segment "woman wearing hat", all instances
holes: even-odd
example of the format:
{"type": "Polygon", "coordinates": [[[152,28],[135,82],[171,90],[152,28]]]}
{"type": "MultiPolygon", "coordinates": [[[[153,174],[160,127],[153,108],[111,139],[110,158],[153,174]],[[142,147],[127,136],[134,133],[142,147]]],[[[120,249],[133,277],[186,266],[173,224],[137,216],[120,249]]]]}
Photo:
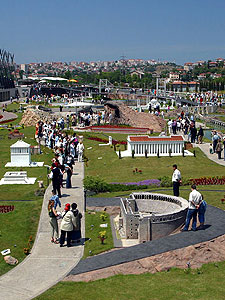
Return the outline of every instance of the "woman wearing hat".
{"type": "Polygon", "coordinates": [[[61,229],[60,243],[60,247],[63,247],[63,243],[64,245],[66,234],[67,236],[67,247],[71,247],[71,235],[74,227],[76,227],[76,223],[74,215],[72,211],[70,211],[70,205],[68,202],[65,206],[64,212],[62,216],[62,220],[60,229],[61,229]]]}

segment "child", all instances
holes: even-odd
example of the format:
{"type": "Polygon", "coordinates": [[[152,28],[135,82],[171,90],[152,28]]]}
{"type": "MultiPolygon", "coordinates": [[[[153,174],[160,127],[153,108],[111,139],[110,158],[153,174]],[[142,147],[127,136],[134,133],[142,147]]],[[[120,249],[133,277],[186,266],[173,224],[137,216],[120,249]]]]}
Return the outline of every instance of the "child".
{"type": "Polygon", "coordinates": [[[210,144],[209,149],[210,154],[213,154],[213,148],[212,144],[210,144]]]}

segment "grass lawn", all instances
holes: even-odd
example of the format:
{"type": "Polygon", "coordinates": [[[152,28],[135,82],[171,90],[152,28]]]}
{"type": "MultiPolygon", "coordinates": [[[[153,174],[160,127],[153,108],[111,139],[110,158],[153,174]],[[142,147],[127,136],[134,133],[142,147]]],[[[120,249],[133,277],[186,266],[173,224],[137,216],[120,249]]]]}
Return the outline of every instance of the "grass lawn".
{"type": "MultiPolygon", "coordinates": [[[[225,204],[222,204],[221,201],[222,198],[225,198],[225,185],[214,185],[212,186],[198,186],[198,189],[202,194],[207,203],[211,205],[215,206],[224,210],[225,208],[225,204]]],[[[133,190],[129,191],[123,191],[108,193],[100,193],[94,196],[95,197],[124,197],[128,196],[133,192],[138,192],[137,190],[131,191],[133,190]]],[[[168,188],[160,187],[158,188],[152,188],[153,192],[157,192],[159,193],[172,195],[173,193],[172,187],[168,188]]],[[[188,199],[190,191],[191,191],[190,186],[181,186],[180,189],[180,196],[186,199],[188,199]]],[[[142,191],[150,191],[151,193],[151,189],[146,189],[142,191]]]]}
{"type": "Polygon", "coordinates": [[[89,211],[89,212],[85,213],[85,236],[90,239],[85,242],[84,254],[83,258],[85,258],[88,256],[92,256],[111,249],[114,247],[113,242],[112,233],[111,231],[110,218],[109,214],[105,213],[107,217],[105,221],[102,221],[100,217],[102,213],[103,212],[93,212],[89,211]],[[100,231],[106,231],[106,238],[103,245],[102,243],[98,237],[100,231]],[[100,224],[102,224],[103,223],[107,223],[109,227],[105,228],[100,228],[100,224]]]}
{"type": "MultiPolygon", "coordinates": [[[[158,157],[140,158],[125,158],[119,159],[112,147],[108,146],[99,146],[99,142],[86,139],[83,140],[86,148],[85,153],[88,158],[88,162],[85,168],[85,175],[99,176],[106,180],[108,183],[113,182],[131,182],[147,179],[157,179],[163,176],[172,176],[173,171],[172,166],[173,164],[177,164],[183,178],[197,178],[205,176],[222,176],[224,173],[224,167],[208,159],[204,153],[199,148],[195,148],[196,157],[164,157],[156,158],[158,157]],[[134,168],[142,169],[142,174],[133,174],[133,170],[134,168]],[[92,146],[92,149],[86,149],[92,146]]],[[[102,138],[101,134],[93,134],[102,138]]],[[[126,140],[126,135],[123,135],[123,140],[126,140]]],[[[118,139],[120,138],[116,135],[118,139]]]]}
{"type": "MultiPolygon", "coordinates": [[[[38,189],[38,180],[43,180],[46,187],[47,182],[46,173],[46,167],[28,168],[4,168],[5,164],[10,161],[10,145],[18,141],[14,139],[12,140],[8,139],[8,130],[2,129],[0,132],[1,137],[0,142],[1,142],[0,161],[0,178],[2,178],[5,172],[13,170],[18,171],[22,170],[27,171],[28,177],[36,177],[37,179],[34,185],[1,185],[0,201],[0,205],[14,205],[14,211],[6,214],[0,214],[0,251],[9,248],[11,249],[11,255],[16,258],[21,262],[25,257],[22,249],[27,246],[29,237],[31,236],[35,239],[43,197],[41,196],[35,196],[34,191],[38,189]]],[[[43,161],[47,164],[50,164],[51,156],[52,158],[51,150],[43,149],[44,154],[38,155],[32,155],[32,161],[43,161]]],[[[37,145],[34,139],[34,135],[35,129],[32,127],[28,127],[20,130],[26,135],[24,141],[33,145],[37,145]]],[[[4,261],[3,256],[0,256],[0,276],[14,267],[7,265],[4,261]]],[[[22,114],[20,114],[18,119],[12,123],[17,125],[22,114]]],[[[11,105],[7,106],[11,108],[11,105]]]]}
{"type": "Polygon", "coordinates": [[[84,282],[61,282],[40,296],[34,299],[41,300],[47,300],[54,299],[61,300],[65,299],[70,300],[74,299],[107,300],[126,300],[130,299],[137,300],[145,300],[149,299],[154,300],[166,300],[170,299],[175,300],[187,299],[194,300],[220,300],[224,299],[225,291],[224,281],[225,273],[225,262],[220,263],[203,265],[202,268],[188,272],[186,270],[174,269],[167,272],[160,272],[155,274],[127,275],[118,275],[104,279],[86,283],[84,282]]]}

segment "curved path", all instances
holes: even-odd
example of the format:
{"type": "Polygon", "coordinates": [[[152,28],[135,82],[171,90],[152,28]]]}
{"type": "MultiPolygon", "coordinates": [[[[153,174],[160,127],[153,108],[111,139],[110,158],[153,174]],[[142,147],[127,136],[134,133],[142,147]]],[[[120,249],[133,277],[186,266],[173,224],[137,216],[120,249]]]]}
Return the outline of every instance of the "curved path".
{"type": "Polygon", "coordinates": [[[17,119],[18,116],[16,114],[9,112],[5,111],[4,113],[1,109],[0,111],[0,115],[4,116],[0,119],[0,124],[2,124],[7,123],[16,119],[17,119]]]}
{"type": "MultiPolygon", "coordinates": [[[[83,255],[83,245],[80,244],[70,248],[65,247],[61,248],[58,245],[50,243],[51,231],[47,208],[47,204],[51,194],[52,186],[50,185],[46,191],[42,207],[38,230],[32,252],[25,260],[13,269],[4,275],[0,277],[0,299],[9,300],[26,300],[31,299],[40,294],[64,278],[77,264],[83,255]]],[[[66,203],[76,202],[78,205],[78,209],[83,213],[82,224],[82,236],[84,237],[85,228],[84,227],[84,219],[83,182],[82,182],[84,174],[83,163],[76,163],[75,168],[74,167],[76,173],[72,175],[72,184],[73,188],[69,189],[62,188],[62,193],[63,197],[61,198],[62,206],[66,203]]]]}
{"type": "MultiPolygon", "coordinates": [[[[209,149],[210,143],[204,143],[202,144],[194,144],[195,147],[199,147],[202,151],[207,157],[208,158],[218,164],[225,166],[225,160],[223,158],[219,160],[218,157],[218,156],[215,152],[214,154],[210,154],[209,149]]],[[[221,157],[225,157],[223,155],[224,153],[222,150],[221,157]]]]}
{"type": "Polygon", "coordinates": [[[204,230],[199,230],[195,232],[191,231],[186,232],[182,232],[159,239],[130,247],[121,249],[111,252],[106,253],[91,257],[81,261],[70,273],[69,275],[75,275],[109,267],[143,258],[151,256],[165,252],[185,247],[203,242],[208,241],[217,237],[225,234],[225,211],[209,205],[206,214],[206,224],[204,230]]]}

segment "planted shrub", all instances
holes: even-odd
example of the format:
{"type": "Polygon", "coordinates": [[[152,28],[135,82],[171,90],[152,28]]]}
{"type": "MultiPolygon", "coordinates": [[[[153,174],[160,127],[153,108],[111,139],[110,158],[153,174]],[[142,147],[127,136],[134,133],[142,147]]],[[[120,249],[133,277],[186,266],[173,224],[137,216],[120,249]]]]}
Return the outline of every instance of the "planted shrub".
{"type": "Polygon", "coordinates": [[[132,150],[132,158],[134,158],[135,152],[136,151],[132,150]]]}
{"type": "Polygon", "coordinates": [[[107,183],[101,178],[97,176],[96,177],[92,176],[87,176],[83,181],[84,185],[84,189],[95,192],[96,193],[105,192],[110,191],[110,185],[107,183]]]}

